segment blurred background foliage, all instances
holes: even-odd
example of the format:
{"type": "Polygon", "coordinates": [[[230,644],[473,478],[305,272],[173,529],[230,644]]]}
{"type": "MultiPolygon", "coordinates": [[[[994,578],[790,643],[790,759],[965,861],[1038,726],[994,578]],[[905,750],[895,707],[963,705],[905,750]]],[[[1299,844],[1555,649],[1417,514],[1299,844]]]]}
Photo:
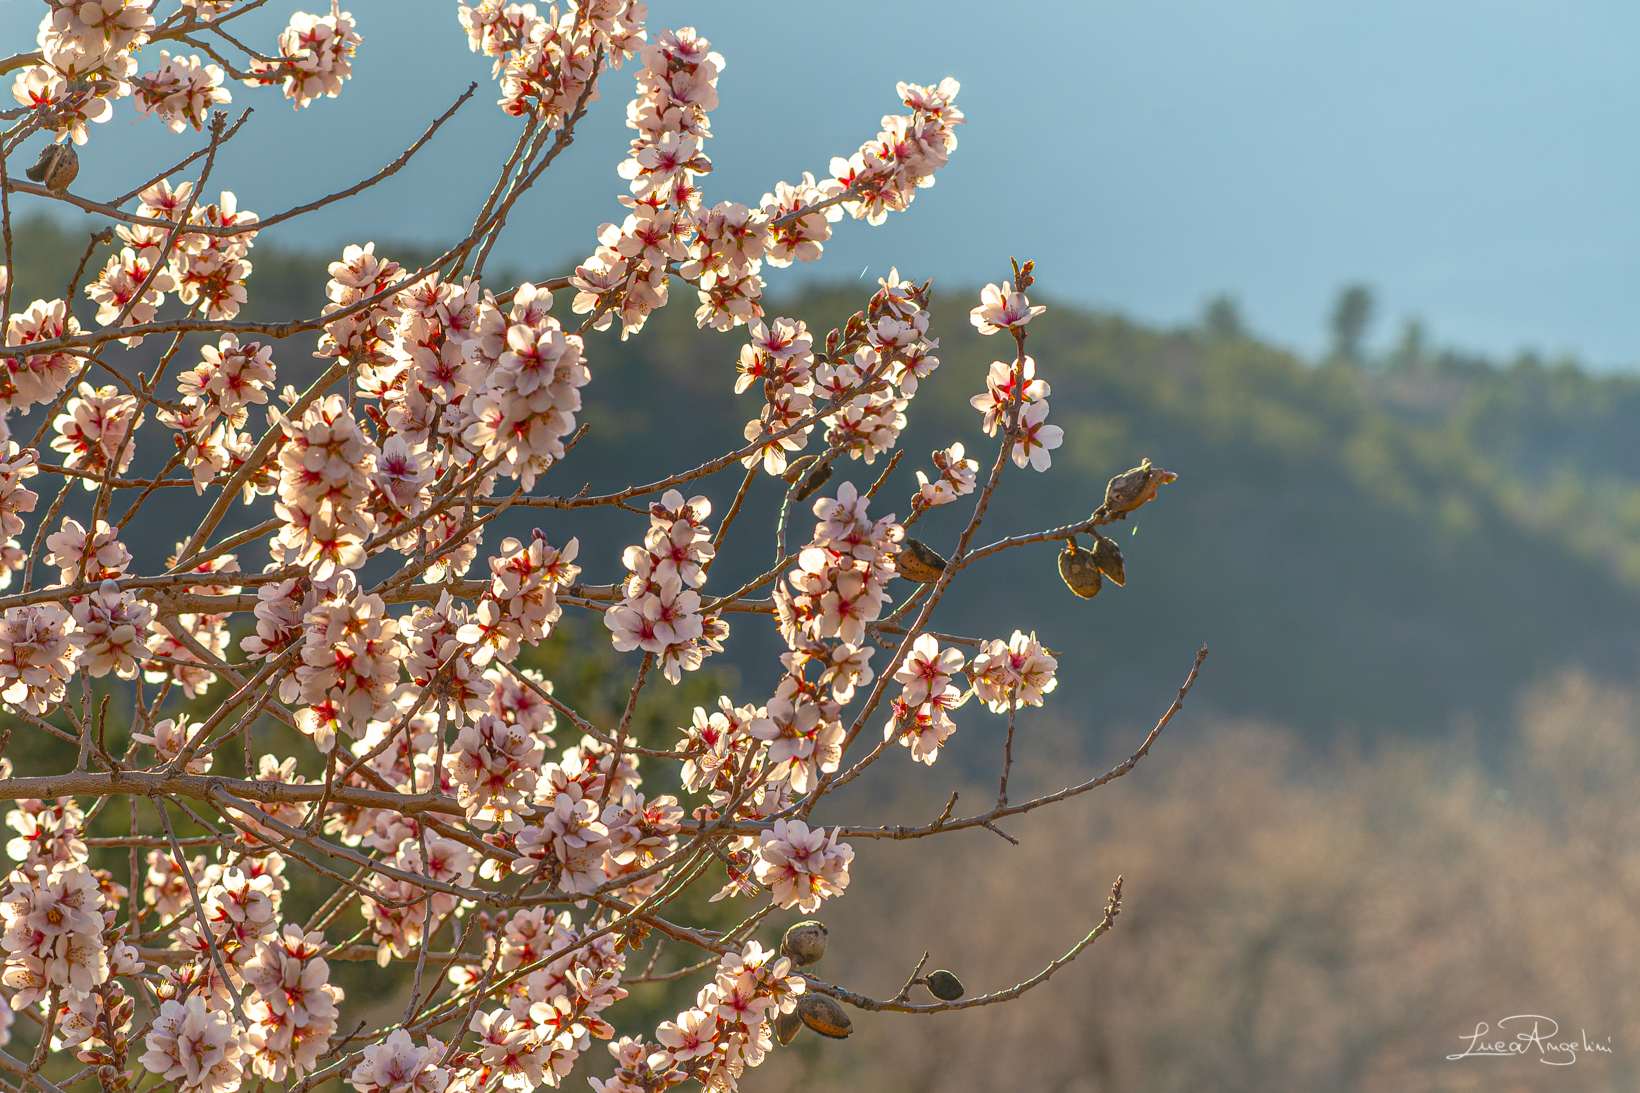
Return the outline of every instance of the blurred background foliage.
{"type": "MultiPolygon", "coordinates": [[[[998,1089],[1022,1075],[1045,1090],[1534,1089],[1560,1075],[1524,1061],[1507,1072],[1441,1059],[1477,1021],[1536,1011],[1632,1046],[1640,1042],[1632,939],[1640,922],[1640,870],[1629,805],[1640,786],[1640,709],[1627,691],[1640,649],[1640,377],[1590,374],[1572,360],[1491,360],[1435,347],[1415,321],[1381,355],[1365,351],[1376,308],[1370,288],[1350,285],[1329,315],[1332,352],[1312,363],[1258,341],[1228,296],[1207,301],[1197,324],[1160,330],[1113,315],[1053,306],[1028,332],[1065,441],[1047,475],[1009,470],[978,541],[1086,517],[1110,477],[1148,457],[1181,477],[1118,532],[1130,580],[1083,603],[1059,583],[1052,546],[1011,551],[973,567],[966,593],[941,607],[939,629],[990,638],[1032,628],[1060,657],[1060,686],[1043,710],[1021,716],[1020,779],[1045,790],[1127,755],[1171,698],[1201,643],[1213,649],[1189,706],[1139,772],[1095,796],[1009,826],[1021,849],[979,831],[933,845],[860,845],[855,887],[826,912],[835,946],[819,973],[868,993],[891,994],[925,947],[979,991],[1021,980],[1090,927],[1117,872],[1127,875],[1129,901],[1115,933],[1024,1003],[934,1019],[862,1014],[847,1045],[801,1039],[746,1088],[998,1089]]],[[[722,453],[757,406],[731,393],[740,335],[697,331],[682,298],[632,340],[590,335],[585,440],[536,490],[566,494],[648,481],[722,453]]],[[[872,510],[903,512],[930,450],[961,439],[984,464],[994,451],[968,402],[1001,344],[975,335],[966,298],[935,296],[941,367],[913,401],[902,461],[872,510]]],[[[913,769],[897,754],[817,817],[925,822],[955,787],[983,802],[1001,746],[1000,721],[969,706],[940,765],[913,769]]],[[[668,743],[696,705],[765,700],[776,670],[767,620],[733,615],[736,641],[678,688],[646,687],[635,722],[644,743],[668,743]]],[[[597,618],[573,617],[529,660],[598,725],[618,720],[633,659],[613,652],[597,618]]],[[[539,524],[554,543],[579,534],[586,582],[618,580],[620,548],[641,538],[644,520],[628,513],[532,510],[487,533],[484,551],[539,524]]],[[[327,256],[258,246],[245,318],[314,317],[322,304],[327,256]]],[[[61,294],[85,248],[85,235],[38,217],[16,229],[14,309],[61,294]]],[[[760,480],[712,578],[721,590],[769,567],[778,490],[760,480]]],[[[345,1026],[401,1012],[410,966],[347,965],[345,1026]]],[[[143,562],[162,560],[203,509],[190,490],[170,490],[124,536],[143,562]]],[[[820,336],[862,304],[875,285],[864,281],[767,301],[768,314],[801,317],[820,336]]],[[[1577,1089],[1633,1089],[1639,1048],[1577,1064],[1577,1089]]],[[[624,1011],[659,1020],[692,996],[699,978],[636,988],[624,1011]]],[[[7,751],[25,774],[63,761],[44,733],[15,724],[7,751]]],[[[310,333],[276,348],[281,384],[316,375],[310,333]]],[[[714,883],[686,911],[721,929],[749,912],[743,901],[706,904],[714,883]]],[[[319,764],[267,718],[252,749],[299,753],[310,778],[319,764]]],[[[960,514],[936,510],[918,534],[938,550],[954,544],[960,514]]],[[[153,472],[168,454],[151,419],[132,475],[153,472]]],[[[700,485],[721,518],[739,481],[732,472],[700,485]]],[[[382,243],[376,250],[412,268],[432,252],[382,243]]],[[[329,892],[307,881],[288,898],[315,907],[329,892]]],[[[758,933],[768,943],[797,915],[774,915],[758,933]]],[[[114,702],[108,740],[123,745],[127,729],[114,702]]],[[[862,487],[884,469],[840,465],[862,487]]],[[[123,832],[126,818],[104,815],[98,833],[123,832]]],[[[150,366],[164,347],[153,338],[137,351],[150,366]]],[[[237,770],[242,754],[225,747],[218,768],[237,770]]],[[[669,951],[657,971],[694,961],[669,951]]],[[[673,790],[657,770],[645,789],[673,790]]],[[[39,419],[13,427],[26,443],[39,419]]]]}

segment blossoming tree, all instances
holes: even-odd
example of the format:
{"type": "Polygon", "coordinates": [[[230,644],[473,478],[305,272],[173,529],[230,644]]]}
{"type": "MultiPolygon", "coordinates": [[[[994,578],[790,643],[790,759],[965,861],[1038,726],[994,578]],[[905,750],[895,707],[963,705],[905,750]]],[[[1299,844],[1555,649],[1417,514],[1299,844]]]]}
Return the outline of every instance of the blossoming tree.
{"type": "Polygon", "coordinates": [[[984,556],[1062,541],[1061,570],[1079,595],[1121,576],[1120,552],[1095,530],[1145,504],[1171,475],[1145,463],[1112,481],[1103,503],[1079,523],[974,544],[986,507],[1012,470],[1045,471],[1061,438],[1027,342],[1031,264],[986,290],[970,321],[1013,342],[972,401],[995,448],[984,469],[958,441],[932,455],[901,520],[879,501],[911,403],[937,370],[929,288],[890,274],[857,315],[824,336],[761,307],[765,271],[816,260],[844,215],[874,224],[907,207],[956,148],[956,81],[898,87],[905,108],[854,154],[748,203],[706,201],[702,184],[721,59],[693,29],[647,31],[638,0],[457,7],[470,48],[488,57],[519,133],[465,239],[413,271],[359,244],[333,263],[321,313],[276,324],[241,321],[258,230],[362,192],[402,167],[475,93],[469,90],[398,160],[347,190],[262,219],[211,185],[218,151],[243,126],[222,112],[232,84],[277,87],[298,107],[343,90],[360,37],[348,13],[296,14],[267,55],[241,42],[233,21],[268,0],[184,0],[167,15],[147,0],[47,0],[36,49],[4,60],[18,102],[0,139],[7,269],[14,194],[66,203],[108,219],[119,250],[90,272],[91,248],[64,297],[15,308],[4,272],[5,348],[0,366],[0,693],[8,745],[25,765],[31,737],[76,758],[70,770],[0,772],[13,838],[2,891],[1,1085],[53,1093],[73,1085],[214,1092],[346,1082],[361,1093],[520,1090],[561,1083],[598,1038],[616,1058],[603,1093],[652,1091],[691,1080],[724,1090],[802,1027],[846,1037],[852,1008],[925,1013],[1008,1001],[1043,981],[1112,926],[1121,886],[1088,934],[1033,978],[970,998],[951,972],[916,970],[893,999],[870,999],[801,971],[824,952],[824,925],[801,922],[780,939],[774,912],[814,913],[846,890],[856,843],[987,827],[1096,787],[1132,768],[1180,705],[1196,670],[1137,754],[1104,777],[1026,802],[1009,799],[1015,712],[1054,691],[1056,660],[1035,635],[964,637],[931,629],[965,569],[984,556]],[[723,382],[753,401],[749,422],[719,458],[605,495],[551,493],[579,437],[582,390],[599,376],[593,330],[635,335],[675,291],[693,293],[697,322],[727,335],[723,382]],[[573,138],[589,104],[627,61],[636,69],[623,223],[605,225],[571,277],[498,289],[480,278],[510,212],[573,138]],[[897,752],[932,766],[970,698],[1007,724],[995,807],[912,826],[862,827],[831,816],[827,797],[897,752]],[[699,710],[668,747],[644,747],[628,730],[642,688],[674,685],[731,641],[734,619],[758,614],[778,624],[779,684],[769,696],[699,710]],[[523,662],[569,611],[600,615],[614,649],[636,655],[624,716],[602,728],[523,662]],[[75,194],[76,152],[124,98],[173,134],[207,133],[205,145],[115,200],[75,194]],[[768,571],[734,588],[711,586],[710,572],[759,476],[778,479],[784,497],[768,571]],[[335,961],[413,962],[403,1019],[343,1036],[335,961]],[[635,514],[620,558],[581,556],[576,538],[499,537],[502,514],[598,507],[635,514]],[[699,976],[694,1003],[658,1027],[616,1029],[603,1014],[633,983],[699,976]],[[127,546],[166,528],[151,499],[177,488],[209,500],[166,562],[141,563],[127,546]],[[747,906],[729,930],[682,920],[679,897],[703,884],[747,906]],[[947,555],[906,535],[927,511],[954,503],[972,511],[947,555]],[[318,378],[280,386],[281,357],[302,333],[317,333],[318,378]],[[663,974],[630,959],[658,939],[695,948],[699,962],[663,974]],[[299,875],[330,893],[310,916],[288,913],[284,896],[299,875]],[[291,754],[257,753],[270,718],[301,733],[291,754]],[[740,482],[721,517],[699,489],[719,474],[740,482]],[[131,477],[142,426],[161,453],[149,478],[131,477]],[[89,825],[101,813],[129,818],[128,834],[94,836],[89,825]],[[111,745],[109,703],[130,709],[124,740],[111,745]],[[46,144],[22,179],[13,160],[36,135],[46,144]],[[59,1085],[43,1074],[70,1056],[83,1068],[59,1085]],[[217,764],[242,749],[243,776],[217,764]]]}

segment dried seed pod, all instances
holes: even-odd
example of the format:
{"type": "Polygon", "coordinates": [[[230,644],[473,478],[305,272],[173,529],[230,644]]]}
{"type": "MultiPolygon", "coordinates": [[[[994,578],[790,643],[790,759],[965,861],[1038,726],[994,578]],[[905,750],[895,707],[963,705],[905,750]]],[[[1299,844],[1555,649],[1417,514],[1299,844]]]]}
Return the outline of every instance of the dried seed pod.
{"type": "Polygon", "coordinates": [[[809,966],[820,960],[825,953],[829,931],[822,923],[816,920],[806,920],[793,925],[787,930],[781,942],[781,952],[797,966],[809,966]]]}
{"type": "Polygon", "coordinates": [[[782,1046],[788,1046],[801,1028],[803,1023],[796,1011],[789,1013],[783,1013],[777,1016],[774,1021],[774,1029],[777,1041],[782,1046]]]}
{"type": "Polygon", "coordinates": [[[831,463],[825,463],[808,471],[793,497],[793,503],[801,502],[814,494],[832,477],[833,467],[831,463]]]}
{"type": "Polygon", "coordinates": [[[79,165],[77,153],[71,144],[51,144],[43,148],[35,165],[24,172],[28,178],[54,191],[63,191],[77,176],[79,165]]]}
{"type": "Polygon", "coordinates": [[[820,457],[817,453],[802,456],[788,464],[786,470],[781,476],[782,480],[790,484],[795,484],[803,478],[813,467],[820,457]]]}
{"type": "Polygon", "coordinates": [[[928,584],[939,580],[948,564],[944,558],[921,542],[913,539],[907,539],[901,545],[900,551],[895,557],[895,565],[901,577],[917,583],[928,584]]]}
{"type": "Polygon", "coordinates": [[[1096,533],[1096,542],[1093,554],[1096,565],[1101,572],[1119,586],[1125,586],[1124,560],[1118,545],[1114,540],[1096,533]]]}
{"type": "Polygon", "coordinates": [[[812,1030],[828,1038],[841,1039],[848,1037],[852,1031],[850,1019],[839,1004],[828,996],[807,992],[799,998],[797,1012],[803,1023],[812,1030]]]}
{"type": "Polygon", "coordinates": [[[1059,572],[1064,581],[1074,594],[1082,598],[1091,598],[1097,595],[1102,585],[1100,571],[1093,553],[1077,546],[1073,537],[1058,555],[1059,572]]]}
{"type": "Polygon", "coordinates": [[[1161,485],[1176,480],[1177,474],[1157,468],[1146,457],[1141,464],[1110,480],[1102,507],[1110,516],[1119,516],[1132,512],[1150,500],[1161,485]]]}
{"type": "Polygon", "coordinates": [[[961,998],[965,992],[962,983],[953,973],[947,970],[937,970],[926,976],[926,986],[935,997],[943,1001],[955,1001],[961,998]]]}

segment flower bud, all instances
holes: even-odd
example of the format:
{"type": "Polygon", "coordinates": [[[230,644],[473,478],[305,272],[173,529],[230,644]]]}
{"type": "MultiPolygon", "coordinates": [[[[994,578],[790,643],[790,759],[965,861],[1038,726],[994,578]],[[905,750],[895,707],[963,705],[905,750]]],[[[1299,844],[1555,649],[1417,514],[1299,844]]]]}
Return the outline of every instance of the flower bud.
{"type": "Polygon", "coordinates": [[[795,924],[786,931],[781,943],[781,952],[797,966],[807,966],[818,962],[825,953],[829,930],[818,920],[806,920],[795,924]]]}
{"type": "Polygon", "coordinates": [[[959,1000],[964,995],[964,987],[958,978],[949,970],[936,970],[927,976],[926,985],[931,993],[940,1000],[949,1002],[959,1000]]]}
{"type": "Polygon", "coordinates": [[[810,993],[799,997],[797,1012],[803,1023],[816,1032],[829,1038],[840,1039],[846,1038],[853,1032],[850,1019],[839,1004],[828,996],[810,993]]]}

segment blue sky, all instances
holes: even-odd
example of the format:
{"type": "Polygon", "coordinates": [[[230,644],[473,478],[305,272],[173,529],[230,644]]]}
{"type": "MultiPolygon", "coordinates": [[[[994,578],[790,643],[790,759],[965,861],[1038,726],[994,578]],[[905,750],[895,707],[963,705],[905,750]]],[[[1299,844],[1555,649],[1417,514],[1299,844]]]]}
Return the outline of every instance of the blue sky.
{"type": "MultiPolygon", "coordinates": [[[[695,25],[726,56],[707,197],[755,202],[774,183],[853,151],[896,106],[895,81],[959,77],[968,124],[940,182],[881,229],[845,222],[813,276],[873,280],[890,266],[959,286],[1002,277],[1009,254],[1036,258],[1046,294],[1165,323],[1188,322],[1214,292],[1232,293],[1255,331],[1308,353],[1324,345],[1324,316],[1339,285],[1358,278],[1374,286],[1382,307],[1373,340],[1387,344],[1403,316],[1420,314],[1438,342],[1496,353],[1576,353],[1598,368],[1640,366],[1640,4],[1590,1],[1382,0],[1371,4],[1300,0],[1088,0],[1013,8],[968,0],[910,4],[654,0],[651,26],[695,25]]],[[[264,215],[348,184],[390,159],[474,78],[482,85],[460,131],[441,136],[415,165],[359,203],[286,226],[282,241],[322,247],[372,238],[437,241],[459,235],[510,146],[517,122],[499,113],[487,65],[470,54],[445,0],[352,0],[364,44],[347,91],[296,116],[276,94],[235,87],[235,103],[258,111],[216,177],[264,215]]],[[[616,218],[630,73],[616,73],[575,145],[516,216],[498,255],[523,270],[546,268],[587,250],[599,222],[616,218]]],[[[143,167],[174,159],[198,137],[172,137],[122,108],[86,148],[79,192],[110,197],[143,167]]],[[[0,0],[0,33],[11,48],[29,48],[41,3],[0,0]]],[[[270,42],[282,20],[257,15],[256,41],[270,42]]]]}

